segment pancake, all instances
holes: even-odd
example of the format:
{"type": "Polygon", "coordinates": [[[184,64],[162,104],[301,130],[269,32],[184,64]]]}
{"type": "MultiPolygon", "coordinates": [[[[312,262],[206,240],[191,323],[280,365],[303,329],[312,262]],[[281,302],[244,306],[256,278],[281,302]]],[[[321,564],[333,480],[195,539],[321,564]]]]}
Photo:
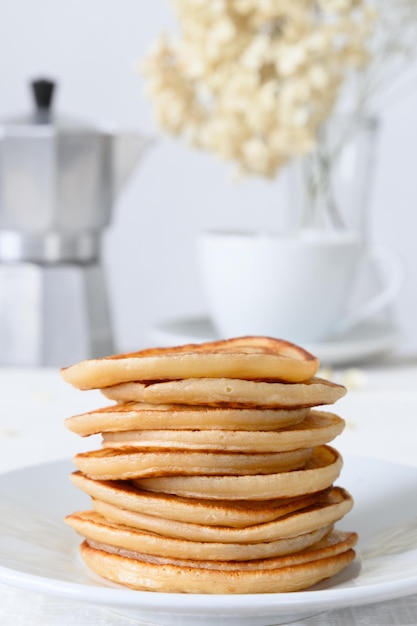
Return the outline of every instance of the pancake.
{"type": "Polygon", "coordinates": [[[275,569],[308,562],[335,555],[355,547],[358,538],[356,533],[333,529],[320,540],[305,549],[289,555],[284,555],[262,559],[255,559],[244,561],[235,561],[195,560],[151,555],[123,549],[89,540],[88,544],[99,549],[130,558],[161,564],[225,571],[243,571],[275,569]]]}
{"type": "Polygon", "coordinates": [[[332,404],[345,395],[346,391],[345,387],[320,378],[316,377],[308,381],[300,383],[289,383],[245,380],[225,378],[190,378],[182,380],[149,383],[131,382],[112,386],[100,390],[107,398],[121,402],[133,401],[155,404],[177,403],[182,404],[216,406],[226,406],[230,408],[251,407],[258,408],[301,408],[332,404]]]}
{"type": "Polygon", "coordinates": [[[226,561],[259,559],[288,554],[304,549],[312,545],[321,539],[332,529],[331,525],[298,535],[267,541],[248,543],[218,542],[201,542],[162,536],[151,532],[135,529],[128,526],[111,521],[94,511],[81,511],[69,515],[64,520],[85,539],[101,542],[112,546],[158,556],[199,560],[217,560],[226,561]]]}
{"type": "Polygon", "coordinates": [[[234,500],[265,500],[273,498],[285,498],[299,496],[320,491],[329,488],[340,474],[343,464],[341,455],[328,445],[316,447],[310,460],[302,470],[269,474],[264,474],[237,476],[183,476],[148,478],[132,481],[139,488],[157,492],[170,493],[185,497],[234,500]]]}
{"type": "Polygon", "coordinates": [[[90,359],[61,370],[62,379],[81,389],[101,388],[124,382],[152,380],[168,380],[190,378],[220,377],[250,379],[268,378],[291,382],[299,382],[309,379],[317,373],[319,366],[318,359],[300,347],[280,339],[265,337],[248,336],[231,339],[173,347],[148,349],[133,353],[116,355],[99,359],[90,359]]]}
{"type": "Polygon", "coordinates": [[[104,447],[120,448],[130,446],[137,448],[171,448],[191,450],[206,450],[251,452],[259,453],[288,451],[303,448],[309,448],[329,442],[342,432],[345,424],[344,420],[333,414],[315,411],[311,411],[302,422],[280,431],[239,431],[217,430],[142,430],[108,433],[103,434],[102,443],[104,447]]]}
{"type": "Polygon", "coordinates": [[[304,466],[311,457],[312,449],[307,448],[285,452],[249,454],[182,450],[152,450],[137,449],[132,447],[119,449],[105,448],[78,454],[74,457],[74,465],[85,474],[92,478],[111,480],[167,476],[249,475],[279,472],[287,472],[304,466]]]}
{"type": "Polygon", "coordinates": [[[93,498],[106,502],[120,508],[141,513],[147,513],[152,512],[153,516],[184,522],[214,526],[244,527],[266,522],[283,517],[293,512],[310,506],[323,496],[325,492],[321,492],[292,498],[285,498],[262,501],[233,501],[184,498],[170,494],[154,493],[139,489],[127,481],[104,481],[91,479],[79,472],[75,472],[71,474],[72,483],[93,498]]]}
{"type": "Polygon", "coordinates": [[[118,432],[139,429],[143,430],[166,429],[211,429],[244,430],[250,431],[259,430],[263,431],[280,429],[299,422],[307,416],[309,409],[305,408],[288,410],[282,409],[253,409],[218,407],[194,406],[179,404],[151,404],[140,402],[127,402],[127,403],[108,406],[103,408],[67,418],[65,424],[69,430],[82,436],[86,436],[103,432],[118,432]]]}
{"type": "Polygon", "coordinates": [[[200,542],[250,543],[275,540],[281,538],[296,536],[333,524],[339,520],[351,510],[353,503],[351,496],[344,490],[340,488],[334,488],[327,493],[323,495],[312,505],[272,521],[243,528],[238,528],[214,526],[169,520],[152,515],[129,511],[99,500],[93,499],[93,509],[107,519],[137,529],[156,533],[163,536],[190,540],[200,542]]]}
{"type": "Polygon", "coordinates": [[[292,555],[246,562],[227,562],[180,560],[152,557],[135,552],[118,549],[98,543],[85,541],[81,547],[81,556],[89,567],[97,574],[116,583],[138,590],[178,593],[211,593],[215,594],[248,593],[276,593],[293,592],[308,588],[317,583],[336,574],[349,565],[355,558],[354,546],[358,537],[353,533],[342,533],[334,531],[310,548],[299,551],[292,555]]]}

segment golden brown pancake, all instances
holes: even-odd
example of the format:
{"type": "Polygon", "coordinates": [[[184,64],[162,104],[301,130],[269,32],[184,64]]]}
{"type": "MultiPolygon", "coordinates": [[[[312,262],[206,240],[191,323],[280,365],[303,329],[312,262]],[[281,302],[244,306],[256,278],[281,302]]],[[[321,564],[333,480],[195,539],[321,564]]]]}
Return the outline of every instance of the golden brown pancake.
{"type": "Polygon", "coordinates": [[[225,340],[163,348],[156,348],[144,350],[134,353],[116,355],[100,359],[90,359],[61,370],[61,374],[64,380],[81,389],[101,388],[124,382],[152,380],[168,380],[190,378],[220,377],[250,379],[268,378],[291,382],[299,382],[309,379],[317,373],[319,366],[318,359],[300,347],[283,340],[266,337],[249,336],[225,340]]]}
{"type": "Polygon", "coordinates": [[[71,476],[72,482],[80,489],[92,497],[124,509],[141,513],[151,513],[155,516],[178,521],[213,526],[245,527],[274,520],[314,504],[325,492],[316,493],[293,498],[285,498],[262,501],[234,501],[185,498],[171,494],[156,493],[140,490],[128,481],[106,481],[91,479],[79,472],[74,472],[71,476]]]}
{"type": "Polygon", "coordinates": [[[251,568],[251,562],[224,563],[184,560],[173,562],[128,551],[114,549],[99,543],[90,545],[86,540],[81,547],[81,555],[85,562],[94,572],[112,581],[135,589],[161,592],[182,593],[211,593],[215,594],[248,593],[276,593],[293,592],[308,588],[317,583],[338,573],[353,561],[355,557],[354,547],[357,536],[353,533],[332,533],[314,547],[300,551],[290,556],[255,560],[251,568]],[[325,540],[329,537],[327,545],[325,540]]]}
{"type": "Polygon", "coordinates": [[[108,433],[103,434],[102,443],[104,447],[120,448],[127,447],[158,449],[172,449],[234,451],[259,453],[274,452],[280,452],[321,445],[329,442],[342,432],[345,424],[343,420],[334,414],[315,411],[311,411],[307,417],[302,422],[279,431],[239,431],[217,430],[142,430],[108,433]]]}
{"type": "Polygon", "coordinates": [[[252,431],[257,430],[264,431],[281,429],[300,422],[307,416],[310,408],[304,408],[288,410],[284,409],[250,409],[183,405],[179,404],[152,404],[140,402],[127,402],[127,403],[112,405],[65,419],[65,423],[68,429],[82,436],[86,436],[103,432],[118,432],[138,429],[142,430],[169,429],[208,429],[243,430],[252,431]]]}
{"type": "Polygon", "coordinates": [[[234,500],[266,500],[274,498],[282,498],[295,497],[323,490],[331,486],[338,477],[342,468],[342,459],[339,453],[329,446],[320,446],[315,448],[312,457],[303,469],[294,471],[260,475],[230,476],[184,476],[162,477],[133,480],[134,484],[139,488],[157,492],[170,493],[185,497],[234,500]]]}
{"type": "Polygon", "coordinates": [[[176,558],[229,561],[265,558],[287,554],[301,550],[312,545],[321,539],[332,529],[331,525],[319,528],[303,534],[266,541],[247,543],[221,542],[203,542],[167,537],[154,533],[129,527],[107,519],[95,511],[80,511],[67,516],[65,520],[70,526],[84,538],[117,547],[153,555],[176,558]]]}
{"type": "Polygon", "coordinates": [[[114,448],[104,448],[78,454],[74,457],[74,463],[77,468],[89,477],[107,480],[132,479],[141,477],[170,476],[247,475],[281,472],[287,472],[305,466],[312,454],[312,449],[308,448],[275,453],[259,453],[255,454],[235,453],[189,450],[149,450],[131,447],[118,449],[114,448]]]}
{"type": "Polygon", "coordinates": [[[271,382],[222,378],[192,378],[144,384],[139,382],[132,382],[120,384],[102,389],[103,394],[108,398],[120,402],[134,401],[158,404],[175,403],[182,404],[216,406],[226,406],[230,408],[297,408],[319,406],[333,403],[345,395],[347,388],[317,377],[305,382],[288,384],[280,382],[271,382]]]}
{"type": "Polygon", "coordinates": [[[163,536],[185,539],[200,542],[250,543],[273,540],[286,537],[301,535],[334,523],[339,520],[351,510],[353,503],[351,496],[344,490],[340,488],[334,488],[327,493],[323,495],[313,504],[303,509],[290,513],[283,517],[272,521],[243,528],[216,526],[175,521],[154,516],[150,514],[129,511],[100,500],[93,499],[93,509],[107,519],[137,529],[156,533],[163,536]]]}
{"type": "Polygon", "coordinates": [[[248,571],[260,569],[275,569],[308,562],[335,555],[355,547],[358,538],[356,533],[340,531],[333,529],[320,540],[303,550],[287,555],[242,561],[205,560],[201,559],[195,560],[152,555],[127,550],[105,544],[101,544],[92,540],[88,540],[89,545],[119,555],[155,563],[188,567],[229,571],[248,571]]]}

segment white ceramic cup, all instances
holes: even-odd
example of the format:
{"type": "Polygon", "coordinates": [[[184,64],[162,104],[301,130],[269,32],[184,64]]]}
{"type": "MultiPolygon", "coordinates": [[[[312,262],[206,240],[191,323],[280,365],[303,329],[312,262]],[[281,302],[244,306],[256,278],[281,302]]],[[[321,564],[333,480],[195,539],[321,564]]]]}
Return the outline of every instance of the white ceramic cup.
{"type": "Polygon", "coordinates": [[[306,231],[292,236],[242,233],[206,232],[199,239],[199,254],[203,281],[210,318],[220,336],[227,337],[251,334],[269,335],[297,342],[322,342],[344,333],[362,321],[373,316],[395,300],[402,288],[404,276],[402,261],[389,249],[367,247],[355,233],[338,232],[330,233],[306,231]],[[358,274],[367,261],[377,264],[382,276],[380,291],[351,307],[351,297],[358,274]]]}

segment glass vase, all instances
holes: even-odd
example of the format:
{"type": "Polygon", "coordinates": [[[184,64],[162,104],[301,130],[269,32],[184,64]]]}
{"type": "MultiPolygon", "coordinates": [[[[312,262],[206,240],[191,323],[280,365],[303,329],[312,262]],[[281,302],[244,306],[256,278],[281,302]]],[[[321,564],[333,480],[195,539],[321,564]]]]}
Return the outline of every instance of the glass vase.
{"type": "Polygon", "coordinates": [[[294,211],[297,230],[349,230],[369,242],[371,234],[370,211],[375,168],[378,133],[378,121],[373,117],[338,117],[330,120],[321,129],[317,146],[313,152],[295,162],[290,168],[289,203],[294,211]]]}

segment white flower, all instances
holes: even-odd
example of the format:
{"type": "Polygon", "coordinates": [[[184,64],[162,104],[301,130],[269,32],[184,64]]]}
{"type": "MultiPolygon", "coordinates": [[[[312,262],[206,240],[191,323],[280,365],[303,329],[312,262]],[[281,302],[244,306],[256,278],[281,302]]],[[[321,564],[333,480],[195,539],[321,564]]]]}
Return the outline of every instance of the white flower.
{"type": "Polygon", "coordinates": [[[271,60],[271,37],[267,34],[257,34],[242,55],[241,60],[243,66],[253,70],[259,70],[263,65],[271,60]]]}
{"type": "Polygon", "coordinates": [[[275,62],[278,73],[283,76],[289,76],[295,73],[306,60],[306,51],[302,45],[287,45],[280,48],[275,62]]]}
{"type": "Polygon", "coordinates": [[[258,138],[251,138],[242,145],[242,151],[244,158],[244,164],[251,170],[262,173],[266,173],[269,171],[270,157],[270,152],[265,142],[258,138]]]}
{"type": "Polygon", "coordinates": [[[222,17],[214,26],[211,32],[211,37],[219,43],[220,46],[223,42],[228,42],[233,39],[236,35],[236,28],[232,20],[226,17],[222,17]]]}
{"type": "Polygon", "coordinates": [[[324,90],[329,84],[330,80],[328,71],[326,71],[325,67],[322,63],[318,62],[312,64],[307,71],[307,78],[309,82],[312,89],[320,90],[324,90]]]}

